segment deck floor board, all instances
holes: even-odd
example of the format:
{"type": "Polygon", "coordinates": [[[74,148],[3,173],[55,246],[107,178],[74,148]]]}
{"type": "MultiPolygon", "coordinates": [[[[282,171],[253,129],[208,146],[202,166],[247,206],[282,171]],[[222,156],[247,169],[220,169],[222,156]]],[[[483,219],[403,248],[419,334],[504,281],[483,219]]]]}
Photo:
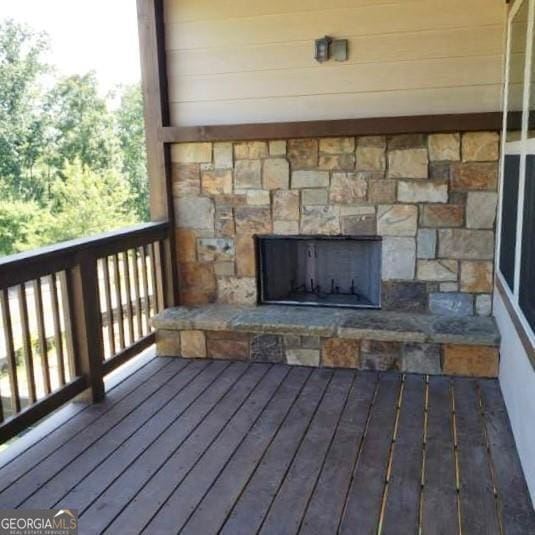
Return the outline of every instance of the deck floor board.
{"type": "Polygon", "coordinates": [[[496,380],[457,379],[347,370],[312,369],[273,364],[153,358],[115,386],[103,404],[65,412],[69,419],[52,418],[56,427],[37,434],[36,444],[25,447],[17,457],[0,455],[0,507],[71,508],[79,510],[81,534],[113,533],[254,534],[416,533],[439,534],[478,533],[513,535],[535,532],[535,518],[499,386],[496,380]]]}

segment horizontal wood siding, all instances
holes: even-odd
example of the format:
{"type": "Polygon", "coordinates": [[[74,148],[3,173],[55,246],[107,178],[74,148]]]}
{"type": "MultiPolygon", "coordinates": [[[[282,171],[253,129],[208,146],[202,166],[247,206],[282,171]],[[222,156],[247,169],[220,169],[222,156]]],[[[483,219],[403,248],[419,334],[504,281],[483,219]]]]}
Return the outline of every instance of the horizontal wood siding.
{"type": "Polygon", "coordinates": [[[270,2],[254,2],[243,0],[165,0],[164,12],[171,126],[232,124],[255,122],[298,121],[408,115],[497,111],[500,105],[503,52],[503,36],[506,6],[503,0],[338,0],[327,3],[317,0],[274,0],[270,2]],[[350,41],[350,57],[347,62],[318,65],[313,58],[313,40],[327,33],[350,41]]]}

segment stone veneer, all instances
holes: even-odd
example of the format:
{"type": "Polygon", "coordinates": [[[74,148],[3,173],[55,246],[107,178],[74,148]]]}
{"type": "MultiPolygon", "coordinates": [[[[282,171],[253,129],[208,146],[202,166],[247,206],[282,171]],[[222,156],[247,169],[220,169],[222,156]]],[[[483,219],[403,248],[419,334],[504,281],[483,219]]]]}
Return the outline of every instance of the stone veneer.
{"type": "Polygon", "coordinates": [[[499,147],[499,135],[494,132],[464,133],[401,135],[264,141],[178,144],[172,146],[173,188],[177,227],[176,239],[180,276],[180,299],[184,305],[215,303],[254,304],[257,298],[254,234],[326,234],[379,235],[383,237],[382,297],[384,309],[454,315],[490,315],[491,307],[499,147]]]}

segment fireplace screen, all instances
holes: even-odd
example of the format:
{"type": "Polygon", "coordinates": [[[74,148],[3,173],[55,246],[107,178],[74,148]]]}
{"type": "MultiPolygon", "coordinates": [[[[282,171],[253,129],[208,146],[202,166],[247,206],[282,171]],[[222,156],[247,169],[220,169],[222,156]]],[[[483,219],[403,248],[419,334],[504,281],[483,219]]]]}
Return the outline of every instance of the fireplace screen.
{"type": "Polygon", "coordinates": [[[257,243],[259,270],[259,294],[261,303],[268,303],[365,308],[380,308],[381,282],[381,238],[375,237],[332,236],[258,236],[257,243]]]}

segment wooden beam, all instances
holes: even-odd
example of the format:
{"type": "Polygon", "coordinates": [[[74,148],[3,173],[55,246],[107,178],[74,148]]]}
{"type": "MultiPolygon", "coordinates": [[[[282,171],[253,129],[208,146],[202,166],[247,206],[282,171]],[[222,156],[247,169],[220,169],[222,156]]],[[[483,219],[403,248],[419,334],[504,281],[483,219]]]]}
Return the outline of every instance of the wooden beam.
{"type": "MultiPolygon", "coordinates": [[[[174,209],[173,205],[171,167],[169,148],[159,139],[159,131],[169,124],[169,110],[167,88],[167,75],[165,49],[165,32],[163,10],[163,0],[137,0],[138,20],[145,127],[150,196],[150,212],[152,221],[168,221],[170,226],[167,241],[169,242],[168,251],[174,251],[174,209]]],[[[177,274],[176,263],[174,256],[165,260],[166,267],[165,272],[166,303],[172,307],[177,301],[177,274]]]]}
{"type": "Polygon", "coordinates": [[[282,139],[310,137],[378,135],[413,133],[458,132],[485,130],[500,130],[502,125],[502,112],[483,113],[430,115],[333,120],[224,125],[181,127],[162,127],[158,134],[159,140],[165,143],[238,140],[275,139],[282,139]]]}

